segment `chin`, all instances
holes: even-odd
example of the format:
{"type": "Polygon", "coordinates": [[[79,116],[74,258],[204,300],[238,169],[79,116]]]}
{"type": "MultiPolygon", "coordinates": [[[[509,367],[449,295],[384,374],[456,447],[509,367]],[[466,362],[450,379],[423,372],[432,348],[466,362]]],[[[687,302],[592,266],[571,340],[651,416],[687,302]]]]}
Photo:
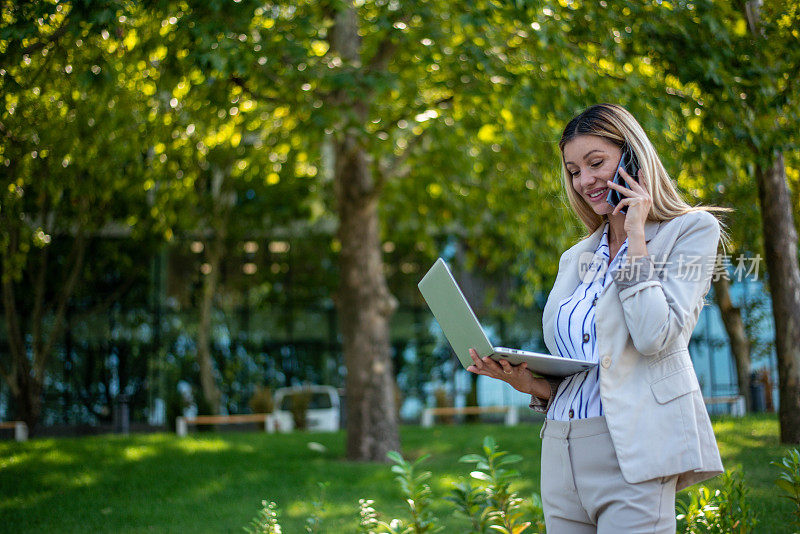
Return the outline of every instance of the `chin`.
{"type": "Polygon", "coordinates": [[[605,205],[601,206],[592,206],[593,211],[598,215],[602,216],[609,215],[613,212],[613,208],[609,205],[606,203],[605,205]]]}

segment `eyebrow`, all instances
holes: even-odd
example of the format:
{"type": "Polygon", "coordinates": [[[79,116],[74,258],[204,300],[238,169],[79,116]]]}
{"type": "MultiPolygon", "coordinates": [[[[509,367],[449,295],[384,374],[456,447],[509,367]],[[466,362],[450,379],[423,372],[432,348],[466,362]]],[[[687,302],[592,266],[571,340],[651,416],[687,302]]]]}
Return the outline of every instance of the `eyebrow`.
{"type": "MultiPolygon", "coordinates": [[[[593,149],[583,156],[583,158],[584,160],[588,158],[589,156],[595,152],[603,152],[602,150],[598,149],[593,149]]],[[[569,161],[565,161],[565,165],[572,164],[574,164],[574,162],[569,161]]]]}

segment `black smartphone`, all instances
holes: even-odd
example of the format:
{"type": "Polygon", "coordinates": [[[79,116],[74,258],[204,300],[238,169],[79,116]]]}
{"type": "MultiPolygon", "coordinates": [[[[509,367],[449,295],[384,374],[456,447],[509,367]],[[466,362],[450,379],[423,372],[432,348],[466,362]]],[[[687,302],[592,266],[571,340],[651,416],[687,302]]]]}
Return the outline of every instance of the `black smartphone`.
{"type": "MultiPolygon", "coordinates": [[[[627,183],[618,170],[623,167],[630,176],[638,182],[639,163],[633,151],[627,143],[623,145],[621,158],[616,172],[612,181],[615,183],[624,187],[628,187],[627,183]]],[[[616,207],[619,202],[625,197],[614,189],[609,187],[609,192],[606,199],[609,205],[616,207]]],[[[625,206],[619,211],[624,214],[627,214],[627,206],[625,206]]]]}

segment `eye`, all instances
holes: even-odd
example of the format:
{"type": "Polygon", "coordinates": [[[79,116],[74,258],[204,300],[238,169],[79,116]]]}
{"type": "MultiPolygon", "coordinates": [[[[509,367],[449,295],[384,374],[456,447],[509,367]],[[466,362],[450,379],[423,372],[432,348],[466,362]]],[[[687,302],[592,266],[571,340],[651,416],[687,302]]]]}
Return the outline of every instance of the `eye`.
{"type": "Polygon", "coordinates": [[[571,177],[576,177],[581,172],[578,170],[574,170],[576,171],[568,171],[571,177]]]}
{"type": "Polygon", "coordinates": [[[603,162],[603,160],[599,160],[591,164],[592,167],[595,168],[601,166],[603,162]]]}

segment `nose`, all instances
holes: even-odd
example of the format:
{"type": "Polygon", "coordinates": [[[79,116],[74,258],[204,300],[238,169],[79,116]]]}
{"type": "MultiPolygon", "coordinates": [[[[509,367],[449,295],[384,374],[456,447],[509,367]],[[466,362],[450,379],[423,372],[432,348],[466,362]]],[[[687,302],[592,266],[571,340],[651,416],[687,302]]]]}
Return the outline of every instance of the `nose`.
{"type": "Polygon", "coordinates": [[[588,187],[596,184],[598,180],[597,171],[590,167],[581,172],[580,177],[580,183],[581,187],[585,189],[588,187]]]}

